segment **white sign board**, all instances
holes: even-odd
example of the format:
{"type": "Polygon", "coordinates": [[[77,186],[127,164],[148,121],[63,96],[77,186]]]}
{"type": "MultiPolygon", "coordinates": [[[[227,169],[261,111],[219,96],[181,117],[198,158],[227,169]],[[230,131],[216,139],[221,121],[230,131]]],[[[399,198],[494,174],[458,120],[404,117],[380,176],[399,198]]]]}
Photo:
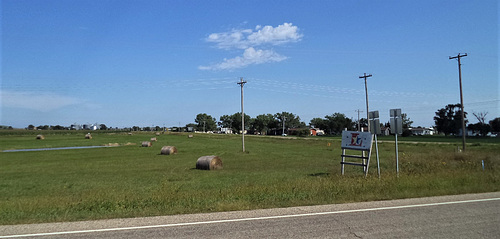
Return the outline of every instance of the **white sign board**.
{"type": "Polygon", "coordinates": [[[347,131],[343,131],[342,133],[342,137],[341,148],[346,149],[359,150],[363,150],[367,151],[371,149],[372,141],[372,134],[369,132],[347,131]]]}

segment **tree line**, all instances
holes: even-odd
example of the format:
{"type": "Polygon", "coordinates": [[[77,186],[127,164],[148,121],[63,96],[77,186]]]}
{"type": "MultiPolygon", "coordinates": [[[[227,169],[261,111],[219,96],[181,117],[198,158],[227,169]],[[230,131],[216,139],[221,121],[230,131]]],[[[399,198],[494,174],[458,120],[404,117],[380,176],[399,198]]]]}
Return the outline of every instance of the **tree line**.
{"type": "MultiPolygon", "coordinates": [[[[448,104],[443,108],[439,109],[435,114],[434,120],[437,131],[445,135],[459,135],[461,132],[462,118],[461,114],[462,112],[461,108],[461,104],[448,104]]],[[[487,112],[473,113],[474,117],[478,120],[478,123],[472,124],[467,124],[468,122],[467,117],[468,113],[464,111],[464,121],[467,126],[467,130],[472,131],[475,135],[482,136],[487,136],[489,132],[500,133],[500,117],[495,118],[487,122],[486,120],[487,112]]]]}
{"type": "MultiPolygon", "coordinates": [[[[358,130],[359,127],[367,127],[367,122],[366,118],[361,118],[359,122],[347,117],[342,113],[334,113],[321,118],[317,117],[310,120],[309,125],[302,121],[298,115],[288,112],[283,112],[272,114],[261,114],[254,117],[245,114],[245,133],[254,134],[281,135],[281,133],[295,135],[309,135],[311,127],[322,130],[327,134],[332,135],[339,135],[344,129],[351,130],[358,130]]],[[[188,124],[184,127],[174,127],[173,131],[184,131],[188,130],[205,132],[214,131],[221,129],[229,129],[234,133],[242,133],[241,113],[238,112],[231,115],[222,115],[218,120],[214,117],[205,113],[198,114],[195,119],[195,123],[188,124]]],[[[446,135],[459,135],[461,132],[461,104],[448,104],[443,108],[436,110],[434,118],[435,126],[435,130],[439,133],[446,135]]],[[[484,136],[491,132],[496,133],[500,133],[500,116],[489,121],[486,120],[487,112],[473,113],[474,117],[478,120],[478,123],[467,125],[468,130],[474,132],[475,135],[484,136]]],[[[412,122],[406,113],[402,113],[403,131],[403,136],[407,136],[411,135],[412,122]]],[[[66,130],[72,128],[58,125],[41,125],[37,127],[30,125],[26,128],[30,130],[36,129],[47,130],[66,130]]],[[[121,130],[140,131],[164,131],[165,127],[144,127],[134,126],[121,130]]],[[[104,124],[100,124],[98,130],[113,130],[113,127],[108,127],[104,124]]],[[[466,125],[468,123],[467,117],[468,113],[464,112],[466,125]]],[[[390,127],[389,122],[380,126],[390,127]]],[[[3,126],[2,129],[12,129],[12,127],[3,126]]]]}

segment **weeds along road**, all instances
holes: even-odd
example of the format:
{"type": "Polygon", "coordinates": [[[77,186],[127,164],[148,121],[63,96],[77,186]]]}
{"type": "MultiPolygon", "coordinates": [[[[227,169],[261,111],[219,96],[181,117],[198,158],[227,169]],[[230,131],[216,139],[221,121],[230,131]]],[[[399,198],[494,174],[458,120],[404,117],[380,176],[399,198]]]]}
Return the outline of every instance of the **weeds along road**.
{"type": "Polygon", "coordinates": [[[416,237],[427,238],[497,238],[500,232],[500,192],[473,194],[371,202],[260,210],[171,216],[60,223],[5,226],[0,226],[0,238],[314,238],[412,238],[416,237]]]}

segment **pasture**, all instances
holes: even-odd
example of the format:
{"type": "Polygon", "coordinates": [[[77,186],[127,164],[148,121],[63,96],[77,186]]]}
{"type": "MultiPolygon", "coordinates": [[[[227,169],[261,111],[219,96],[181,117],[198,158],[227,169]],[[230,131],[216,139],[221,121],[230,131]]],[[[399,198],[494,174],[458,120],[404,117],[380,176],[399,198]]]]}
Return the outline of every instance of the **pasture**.
{"type": "Polygon", "coordinates": [[[456,152],[461,143],[460,138],[426,137],[399,138],[400,174],[397,178],[393,137],[383,137],[379,143],[381,179],[377,176],[376,160],[373,153],[368,177],[364,178],[361,167],[346,166],[346,175],[340,175],[340,137],[312,137],[302,138],[259,136],[245,136],[246,153],[241,152],[241,136],[235,135],[196,134],[190,139],[187,134],[162,134],[157,136],[152,132],[134,132],[131,136],[126,132],[92,132],[92,139],[85,139],[85,131],[44,131],[6,130],[0,132],[0,150],[110,145],[115,147],[22,152],[0,152],[0,224],[13,224],[104,219],[208,212],[340,203],[441,195],[500,191],[500,139],[470,139],[466,153],[456,152]],[[195,165],[198,157],[217,154],[223,162],[223,170],[196,170],[195,165]],[[160,155],[161,148],[168,145],[176,147],[179,153],[171,155],[160,155]],[[148,141],[153,137],[158,139],[149,147],[141,147],[141,142],[148,141]],[[36,140],[36,135],[41,133],[45,136],[45,140],[36,140]]]}

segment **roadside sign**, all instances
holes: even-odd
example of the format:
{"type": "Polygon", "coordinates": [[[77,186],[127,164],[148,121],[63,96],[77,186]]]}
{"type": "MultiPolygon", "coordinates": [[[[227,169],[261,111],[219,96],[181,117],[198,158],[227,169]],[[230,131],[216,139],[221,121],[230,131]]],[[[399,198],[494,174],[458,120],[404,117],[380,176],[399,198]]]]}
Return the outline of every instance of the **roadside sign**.
{"type": "Polygon", "coordinates": [[[344,175],[344,165],[363,166],[363,171],[366,177],[368,173],[368,167],[369,167],[372,148],[372,144],[374,135],[369,132],[344,131],[342,133],[341,150],[342,148],[341,161],[341,174],[344,175]],[[363,155],[353,155],[345,153],[348,150],[352,150],[361,151],[363,155]],[[361,159],[362,161],[361,163],[353,162],[347,162],[346,159],[361,159]]]}
{"type": "Polygon", "coordinates": [[[390,109],[390,125],[391,131],[395,136],[395,147],[396,161],[397,175],[399,178],[399,165],[398,146],[398,134],[402,134],[403,130],[402,129],[402,118],[401,109],[390,109]]]}
{"type": "Polygon", "coordinates": [[[372,143],[372,137],[370,132],[345,131],[343,131],[342,134],[342,140],[341,147],[346,149],[359,150],[370,150],[372,143]]]}
{"type": "Polygon", "coordinates": [[[401,109],[391,109],[390,112],[390,125],[391,133],[396,134],[402,134],[402,120],[401,109]]]}
{"type": "Polygon", "coordinates": [[[390,117],[401,117],[401,109],[390,109],[390,117]]]}

